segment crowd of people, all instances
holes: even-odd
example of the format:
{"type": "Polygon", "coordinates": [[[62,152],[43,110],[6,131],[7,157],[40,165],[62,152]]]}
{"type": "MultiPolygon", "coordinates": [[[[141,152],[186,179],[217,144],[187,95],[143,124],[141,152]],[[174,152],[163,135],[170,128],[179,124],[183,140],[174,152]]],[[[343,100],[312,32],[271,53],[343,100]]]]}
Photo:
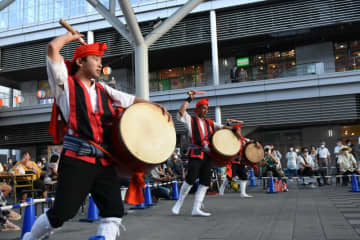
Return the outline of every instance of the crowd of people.
{"type": "MultiPolygon", "coordinates": [[[[0,183],[0,206],[4,206],[8,204],[9,194],[17,194],[17,197],[21,202],[25,202],[29,194],[35,192],[40,193],[39,197],[47,198],[50,187],[57,179],[57,172],[59,156],[53,155],[48,163],[46,162],[44,158],[35,162],[31,158],[31,154],[28,152],[23,152],[19,161],[13,162],[12,157],[8,158],[7,163],[3,164],[0,163],[0,175],[5,176],[9,176],[9,178],[3,178],[6,180],[0,183]],[[18,187],[22,185],[27,185],[26,187],[22,187],[16,192],[12,193],[14,183],[18,187]],[[28,186],[31,181],[33,187],[28,186]],[[10,178],[14,176],[16,178],[10,178]],[[16,182],[13,180],[16,179],[16,182]]],[[[10,221],[14,220],[18,220],[22,217],[14,211],[9,211],[8,210],[0,212],[0,219],[1,231],[16,231],[21,228],[10,221]]]]}
{"type": "MultiPolygon", "coordinates": [[[[290,177],[299,176],[306,176],[310,177],[315,176],[320,176],[316,178],[318,186],[329,185],[328,179],[329,173],[329,167],[331,167],[331,162],[335,162],[336,174],[343,175],[342,185],[347,186],[349,182],[348,175],[354,173],[359,174],[360,172],[358,164],[356,152],[354,148],[354,145],[351,140],[346,140],[344,145],[341,139],[339,139],[332,153],[330,151],[326,146],[326,142],[322,141],[319,147],[314,146],[306,147],[302,147],[300,151],[295,150],[294,147],[290,147],[288,152],[285,154],[284,159],[286,162],[286,166],[282,168],[281,164],[282,154],[271,145],[264,146],[265,152],[265,157],[263,162],[261,163],[263,176],[269,176],[282,177],[286,175],[290,177]]],[[[308,180],[304,180],[304,184],[308,184],[315,188],[316,182],[312,179],[308,180]]]]}

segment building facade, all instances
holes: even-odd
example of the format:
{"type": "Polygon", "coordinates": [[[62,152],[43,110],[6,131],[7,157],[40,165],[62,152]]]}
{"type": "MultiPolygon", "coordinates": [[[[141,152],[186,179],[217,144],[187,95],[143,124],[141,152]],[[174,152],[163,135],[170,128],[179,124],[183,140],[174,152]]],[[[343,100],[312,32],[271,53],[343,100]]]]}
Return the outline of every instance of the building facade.
{"type": "MultiPolygon", "coordinates": [[[[357,145],[360,134],[359,112],[360,96],[360,2],[355,0],[304,0],[254,1],[215,0],[203,2],[188,16],[150,47],[149,60],[151,100],[165,105],[174,116],[186,97],[188,89],[197,89],[205,91],[210,100],[210,117],[215,119],[215,107],[220,108],[221,121],[231,118],[244,120],[244,132],[249,136],[260,140],[265,144],[273,144],[284,154],[291,145],[299,149],[303,146],[319,145],[321,141],[326,141],[332,153],[337,139],[345,140],[350,139],[357,145]],[[211,32],[210,11],[216,14],[219,72],[219,84],[214,86],[211,32]]],[[[58,23],[59,18],[63,18],[86,35],[91,31],[96,41],[106,42],[109,48],[104,57],[103,65],[112,67],[112,74],[100,77],[105,81],[126,92],[134,92],[134,54],[130,44],[83,0],[71,1],[43,0],[18,0],[0,13],[0,85],[7,87],[7,92],[0,94],[3,100],[0,110],[0,149],[30,149],[37,158],[44,155],[52,141],[47,132],[52,100],[45,69],[46,45],[51,39],[65,32],[58,23]]],[[[141,1],[131,1],[144,35],[148,33],[187,1],[183,0],[159,0],[141,1]]],[[[180,146],[186,145],[185,130],[179,122],[175,121],[180,146]]],[[[73,51],[78,44],[74,43],[61,50],[65,58],[71,59],[73,51]]],[[[122,13],[117,5],[115,13],[123,21],[122,13]]],[[[109,1],[101,1],[105,6],[109,6],[109,1]]]]}

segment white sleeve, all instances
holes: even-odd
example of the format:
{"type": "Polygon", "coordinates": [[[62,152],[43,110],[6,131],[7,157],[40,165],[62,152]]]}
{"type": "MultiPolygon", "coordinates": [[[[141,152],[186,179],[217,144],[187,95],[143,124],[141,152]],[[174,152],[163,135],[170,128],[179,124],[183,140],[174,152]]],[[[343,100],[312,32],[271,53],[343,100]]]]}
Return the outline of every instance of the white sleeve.
{"type": "Polygon", "coordinates": [[[63,94],[64,90],[68,88],[67,83],[68,74],[66,66],[63,60],[59,62],[52,61],[48,56],[46,59],[47,72],[49,84],[53,94],[57,99],[59,95],[63,94]],[[62,88],[58,86],[63,86],[63,88],[62,88]]]}
{"type": "Polygon", "coordinates": [[[109,86],[102,82],[100,83],[104,88],[105,90],[113,101],[114,105],[120,107],[126,108],[132,105],[133,104],[135,100],[135,96],[121,91],[115,89],[109,86]]]}
{"type": "Polygon", "coordinates": [[[215,130],[216,131],[223,128],[223,125],[220,123],[214,122],[214,126],[215,130]]]}
{"type": "Polygon", "coordinates": [[[190,134],[192,132],[191,121],[191,116],[185,111],[182,117],[178,111],[177,114],[177,120],[183,123],[184,123],[185,127],[190,134]]]}

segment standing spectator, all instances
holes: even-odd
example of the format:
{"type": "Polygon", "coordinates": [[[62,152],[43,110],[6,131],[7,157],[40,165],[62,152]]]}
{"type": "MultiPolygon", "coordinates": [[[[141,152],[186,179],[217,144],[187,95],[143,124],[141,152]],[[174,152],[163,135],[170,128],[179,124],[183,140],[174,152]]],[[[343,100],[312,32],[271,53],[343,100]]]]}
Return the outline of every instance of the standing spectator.
{"type": "Polygon", "coordinates": [[[323,179],[325,185],[329,185],[329,184],[326,177],[324,177],[328,175],[328,168],[330,160],[330,153],[328,149],[327,147],[326,149],[326,145],[325,141],[322,141],[320,146],[317,150],[318,159],[319,167],[319,171],[323,179]]]}
{"type": "Polygon", "coordinates": [[[357,155],[355,150],[355,146],[354,145],[350,139],[349,138],[346,142],[346,147],[347,145],[350,149],[351,148],[350,154],[352,154],[357,162],[357,155]]]}
{"type": "MultiPolygon", "coordinates": [[[[298,156],[299,172],[300,175],[306,177],[312,177],[314,174],[312,166],[313,166],[313,160],[309,153],[309,148],[307,147],[303,147],[300,155],[298,156]]],[[[311,183],[311,187],[315,187],[314,183],[312,181],[311,183]]],[[[307,182],[304,178],[304,184],[307,184],[311,182],[307,182]]],[[[320,181],[319,178],[318,181],[320,181]]]]}
{"type": "Polygon", "coordinates": [[[293,147],[291,147],[287,153],[286,156],[287,163],[288,175],[291,176],[296,176],[297,174],[297,153],[295,152],[293,147]]]}
{"type": "Polygon", "coordinates": [[[355,173],[359,174],[360,172],[360,171],[357,170],[357,163],[353,155],[352,153],[351,155],[351,148],[347,146],[343,146],[339,151],[338,164],[339,164],[340,172],[343,176],[343,186],[347,186],[349,182],[348,176],[347,175],[355,173]]]}
{"type": "Polygon", "coordinates": [[[237,71],[238,69],[236,65],[234,65],[231,70],[230,73],[231,82],[235,82],[238,81],[237,76],[237,71]]]}
{"type": "Polygon", "coordinates": [[[337,142],[336,147],[335,145],[334,150],[335,159],[337,162],[337,160],[339,153],[340,148],[344,147],[343,146],[341,139],[338,139],[337,142]]]}
{"type": "Polygon", "coordinates": [[[240,68],[240,70],[238,74],[238,78],[241,82],[246,81],[248,81],[248,75],[247,71],[244,70],[244,68],[240,68]]]}

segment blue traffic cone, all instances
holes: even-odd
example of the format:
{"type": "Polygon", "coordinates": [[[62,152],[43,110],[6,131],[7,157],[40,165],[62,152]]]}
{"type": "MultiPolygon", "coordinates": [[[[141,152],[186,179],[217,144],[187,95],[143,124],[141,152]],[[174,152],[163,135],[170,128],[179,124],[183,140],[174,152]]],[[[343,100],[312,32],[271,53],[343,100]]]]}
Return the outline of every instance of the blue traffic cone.
{"type": "Polygon", "coordinates": [[[91,240],[106,240],[104,236],[96,235],[98,236],[92,236],[88,239],[91,240]]]}
{"type": "Polygon", "coordinates": [[[357,178],[355,174],[353,174],[352,177],[352,187],[351,192],[360,192],[358,185],[358,183],[357,178]]]}
{"type": "Polygon", "coordinates": [[[145,209],[146,205],[145,207],[145,203],[140,203],[142,204],[135,205],[135,207],[131,209],[145,209]]]}
{"type": "Polygon", "coordinates": [[[253,167],[250,171],[250,177],[249,175],[250,179],[250,183],[249,186],[256,186],[256,178],[255,177],[253,167]]]}
{"type": "Polygon", "coordinates": [[[274,181],[273,176],[270,176],[269,182],[270,180],[269,184],[269,188],[268,193],[276,193],[274,181]]]}
{"type": "Polygon", "coordinates": [[[145,205],[147,207],[149,207],[153,205],[152,198],[151,190],[149,186],[150,185],[149,182],[146,182],[146,186],[144,191],[145,205]]]}
{"type": "Polygon", "coordinates": [[[92,196],[89,196],[89,202],[88,211],[88,215],[87,219],[80,219],[80,221],[85,222],[93,222],[99,220],[99,211],[94,201],[93,200],[92,196]]]}
{"type": "Polygon", "coordinates": [[[175,180],[173,183],[173,188],[172,186],[173,191],[172,192],[172,200],[178,200],[179,198],[178,182],[175,180]]]}
{"type": "Polygon", "coordinates": [[[20,240],[21,239],[22,239],[24,234],[27,232],[30,232],[33,225],[36,219],[35,212],[35,207],[33,203],[33,199],[31,198],[27,198],[26,202],[32,204],[25,208],[24,220],[23,221],[22,232],[20,240]]]}

